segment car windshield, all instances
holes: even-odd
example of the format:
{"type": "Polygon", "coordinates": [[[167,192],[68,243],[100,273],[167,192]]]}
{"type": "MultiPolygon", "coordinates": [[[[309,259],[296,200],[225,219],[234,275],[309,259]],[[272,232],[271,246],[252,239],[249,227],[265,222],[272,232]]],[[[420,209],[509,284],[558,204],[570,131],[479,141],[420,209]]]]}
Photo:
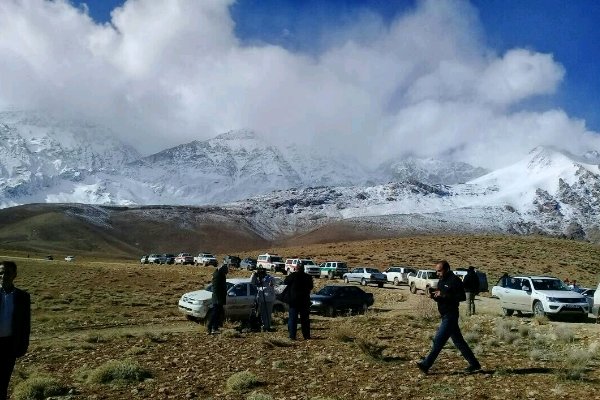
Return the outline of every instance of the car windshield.
{"type": "MultiPolygon", "coordinates": [[[[229,283],[231,282],[226,282],[226,290],[228,291],[235,285],[231,283],[229,283]]],[[[212,284],[210,284],[204,289],[207,291],[212,292],[212,284]]]]}
{"type": "Polygon", "coordinates": [[[380,271],[374,268],[366,268],[366,272],[369,273],[379,273],[380,271]]]}
{"type": "Polygon", "coordinates": [[[558,279],[532,279],[533,287],[537,290],[547,290],[566,291],[570,291],[570,290],[565,283],[558,279]]]}
{"type": "Polygon", "coordinates": [[[436,272],[432,271],[428,271],[427,273],[426,271],[426,279],[437,279],[437,275],[436,272]]]}
{"type": "Polygon", "coordinates": [[[325,286],[316,293],[316,294],[321,295],[331,296],[335,294],[337,292],[337,288],[334,286],[325,286]]]}
{"type": "Polygon", "coordinates": [[[282,262],[282,261],[281,257],[271,257],[271,262],[282,262]]]}

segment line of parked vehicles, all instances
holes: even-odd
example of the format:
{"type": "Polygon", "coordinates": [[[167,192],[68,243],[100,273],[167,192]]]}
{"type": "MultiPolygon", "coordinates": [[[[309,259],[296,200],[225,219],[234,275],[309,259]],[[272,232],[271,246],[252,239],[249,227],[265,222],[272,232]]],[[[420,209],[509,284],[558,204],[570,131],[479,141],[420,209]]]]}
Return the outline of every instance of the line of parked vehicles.
{"type": "Polygon", "coordinates": [[[200,253],[196,256],[193,256],[189,253],[182,252],[177,255],[167,253],[163,254],[155,254],[143,255],[140,260],[140,264],[152,264],[191,265],[197,265],[207,266],[211,265],[216,267],[219,263],[212,253],[204,252],[200,253]]]}

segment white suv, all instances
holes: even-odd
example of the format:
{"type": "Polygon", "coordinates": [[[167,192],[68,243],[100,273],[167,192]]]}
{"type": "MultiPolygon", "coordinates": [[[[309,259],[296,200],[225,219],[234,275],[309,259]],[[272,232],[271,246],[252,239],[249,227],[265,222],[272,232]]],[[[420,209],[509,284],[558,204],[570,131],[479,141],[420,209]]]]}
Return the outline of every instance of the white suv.
{"type": "Polygon", "coordinates": [[[320,277],[321,272],[321,268],[315,264],[313,260],[309,259],[303,259],[296,258],[292,259],[286,259],[285,264],[285,273],[291,273],[295,271],[298,266],[303,265],[304,267],[304,272],[311,276],[320,277]]]}
{"type": "Polygon", "coordinates": [[[286,273],[285,265],[282,259],[279,255],[266,253],[258,256],[257,261],[257,268],[263,268],[269,271],[286,273]]]}
{"type": "Polygon", "coordinates": [[[569,289],[563,281],[555,277],[543,276],[514,276],[501,280],[494,290],[500,301],[504,315],[511,316],[514,311],[523,312],[531,312],[539,316],[567,315],[568,314],[581,316],[585,320],[589,311],[589,305],[587,300],[584,296],[569,289]]]}

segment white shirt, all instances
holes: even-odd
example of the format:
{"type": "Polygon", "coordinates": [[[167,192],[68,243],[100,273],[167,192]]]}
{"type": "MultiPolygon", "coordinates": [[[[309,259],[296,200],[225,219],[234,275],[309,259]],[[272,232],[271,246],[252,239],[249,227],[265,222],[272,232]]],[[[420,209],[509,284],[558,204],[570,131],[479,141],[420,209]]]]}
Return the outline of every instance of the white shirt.
{"type": "Polygon", "coordinates": [[[11,293],[7,293],[0,287],[0,337],[12,336],[13,331],[12,327],[13,323],[14,303],[14,289],[11,293]]]}

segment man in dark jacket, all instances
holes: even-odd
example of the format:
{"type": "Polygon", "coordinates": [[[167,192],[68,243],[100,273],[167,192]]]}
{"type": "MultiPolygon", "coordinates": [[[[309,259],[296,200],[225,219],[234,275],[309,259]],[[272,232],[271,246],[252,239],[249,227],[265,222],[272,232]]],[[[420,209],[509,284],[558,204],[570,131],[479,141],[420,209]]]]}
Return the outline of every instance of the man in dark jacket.
{"type": "Polygon", "coordinates": [[[304,266],[300,264],[296,271],[286,277],[283,283],[289,287],[289,307],[288,332],[290,340],[296,340],[298,314],[300,316],[300,320],[303,338],[306,340],[310,338],[310,318],[309,318],[311,302],[310,295],[313,288],[313,281],[312,277],[304,272],[304,266]]]}
{"type": "Polygon", "coordinates": [[[228,265],[223,264],[214,270],[212,280],[212,310],[207,328],[208,334],[216,334],[222,323],[224,315],[224,308],[227,298],[227,293],[226,276],[228,272],[228,265]]]}
{"type": "Polygon", "coordinates": [[[463,283],[467,302],[468,312],[469,316],[475,314],[475,298],[479,291],[480,285],[478,276],[473,266],[470,266],[463,280],[463,283]]]}
{"type": "Polygon", "coordinates": [[[11,261],[2,261],[0,264],[0,306],[0,400],[5,400],[7,396],[8,387],[16,359],[24,355],[28,349],[30,332],[30,297],[28,293],[13,286],[13,281],[17,274],[17,267],[15,263],[11,261]]]}
{"type": "Polygon", "coordinates": [[[416,364],[423,373],[427,373],[435,361],[440,352],[449,338],[452,338],[453,343],[463,356],[470,363],[464,372],[471,373],[481,370],[481,366],[466,342],[463,337],[458,323],[459,315],[459,303],[466,299],[463,283],[450,269],[448,262],[444,260],[439,262],[435,268],[439,278],[438,287],[430,292],[430,297],[436,301],[440,315],[442,320],[435,337],[433,341],[433,346],[428,356],[416,364]]]}

